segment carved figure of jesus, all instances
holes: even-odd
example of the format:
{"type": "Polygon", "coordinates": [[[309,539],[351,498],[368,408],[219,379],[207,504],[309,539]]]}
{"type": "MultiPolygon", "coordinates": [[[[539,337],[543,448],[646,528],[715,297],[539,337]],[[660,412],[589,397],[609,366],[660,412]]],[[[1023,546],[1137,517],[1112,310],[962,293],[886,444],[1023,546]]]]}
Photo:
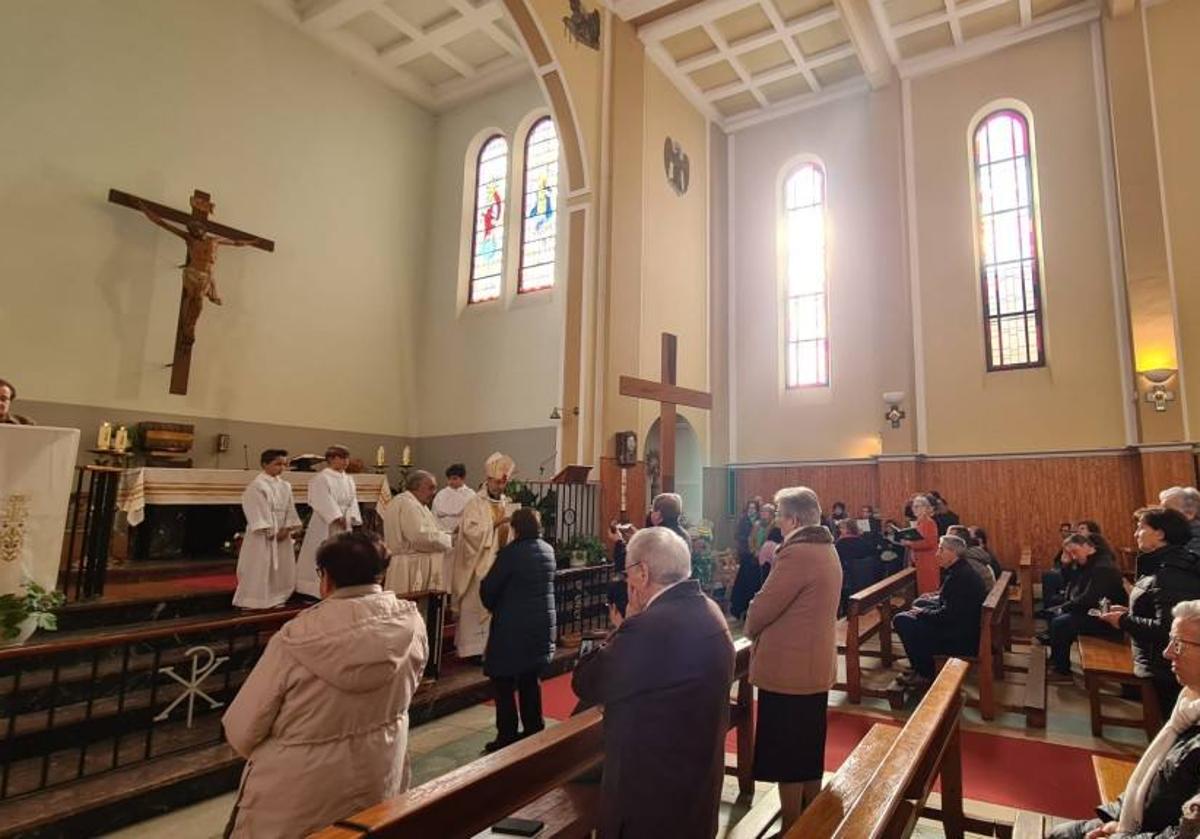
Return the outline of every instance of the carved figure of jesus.
{"type": "Polygon", "coordinates": [[[140,199],[135,199],[138,208],[151,222],[185,241],[187,250],[186,262],[181,266],[184,300],[180,321],[182,342],[189,347],[195,342],[195,327],[206,298],[216,305],[221,305],[222,301],[216,288],[213,272],[217,246],[224,245],[238,247],[257,244],[258,238],[232,239],[210,233],[204,225],[207,216],[213,212],[215,205],[207,195],[198,191],[191,196],[190,203],[194,218],[185,225],[172,223],[164,219],[140,199]]]}

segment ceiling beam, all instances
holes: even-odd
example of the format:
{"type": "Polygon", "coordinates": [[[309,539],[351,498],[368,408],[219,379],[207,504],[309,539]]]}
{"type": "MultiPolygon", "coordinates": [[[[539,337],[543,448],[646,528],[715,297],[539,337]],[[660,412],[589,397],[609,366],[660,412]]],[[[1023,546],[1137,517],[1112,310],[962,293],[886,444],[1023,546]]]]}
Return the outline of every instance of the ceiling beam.
{"type": "Polygon", "coordinates": [[[868,0],[834,0],[856,51],[868,82],[873,90],[878,90],[890,83],[895,76],[894,66],[889,56],[883,34],[879,30],[871,11],[868,0]]]}
{"type": "Polygon", "coordinates": [[[638,35],[644,42],[660,41],[687,30],[717,19],[750,6],[759,5],[759,0],[701,0],[703,1],[682,11],[638,28],[638,35]]]}

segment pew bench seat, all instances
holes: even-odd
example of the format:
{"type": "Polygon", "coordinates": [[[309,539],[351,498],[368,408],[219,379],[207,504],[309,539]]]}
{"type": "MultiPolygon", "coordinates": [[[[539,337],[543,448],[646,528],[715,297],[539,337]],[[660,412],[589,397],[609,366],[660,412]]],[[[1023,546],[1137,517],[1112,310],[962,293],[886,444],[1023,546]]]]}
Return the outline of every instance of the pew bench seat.
{"type": "Polygon", "coordinates": [[[1077,640],[1081,664],[1084,674],[1090,709],[1092,735],[1101,737],[1104,724],[1124,727],[1143,728],[1146,732],[1151,740],[1161,726],[1161,713],[1152,680],[1139,677],[1134,673],[1131,647],[1127,639],[1113,640],[1091,636],[1081,635],[1077,640]],[[1101,685],[1106,682],[1132,686],[1140,691],[1143,712],[1140,720],[1107,715],[1103,711],[1101,685]]]}
{"type": "Polygon", "coordinates": [[[1042,839],[1059,825],[1069,820],[1030,811],[1019,811],[1013,824],[1011,835],[1012,839],[1042,839]]]}
{"type": "Polygon", "coordinates": [[[1103,755],[1092,755],[1092,761],[1098,792],[1098,803],[1104,803],[1113,801],[1123,793],[1137,764],[1135,760],[1103,755]]]}
{"type": "MultiPolygon", "coordinates": [[[[540,821],[546,825],[538,835],[539,839],[586,839],[601,821],[601,785],[597,782],[572,782],[552,790],[512,814],[513,817],[540,821]]],[[[490,828],[475,835],[480,839],[495,835],[490,828]]]]}

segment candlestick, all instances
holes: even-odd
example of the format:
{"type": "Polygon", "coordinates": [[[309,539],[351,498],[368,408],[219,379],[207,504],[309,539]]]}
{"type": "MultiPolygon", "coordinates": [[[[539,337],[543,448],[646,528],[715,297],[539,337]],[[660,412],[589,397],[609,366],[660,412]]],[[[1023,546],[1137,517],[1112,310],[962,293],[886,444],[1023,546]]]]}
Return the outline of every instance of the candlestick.
{"type": "Polygon", "coordinates": [[[407,466],[411,465],[411,450],[409,445],[405,445],[402,452],[402,465],[407,466]]]}
{"type": "Polygon", "coordinates": [[[113,450],[119,453],[124,453],[128,447],[129,441],[127,429],[123,425],[118,427],[115,435],[115,439],[112,446],[113,450]]]}
{"type": "Polygon", "coordinates": [[[102,423],[99,429],[96,448],[99,450],[106,450],[110,448],[112,437],[112,426],[110,422],[106,421],[102,423]]]}
{"type": "Polygon", "coordinates": [[[381,444],[376,451],[376,467],[382,467],[386,464],[385,455],[385,448],[381,444]]]}

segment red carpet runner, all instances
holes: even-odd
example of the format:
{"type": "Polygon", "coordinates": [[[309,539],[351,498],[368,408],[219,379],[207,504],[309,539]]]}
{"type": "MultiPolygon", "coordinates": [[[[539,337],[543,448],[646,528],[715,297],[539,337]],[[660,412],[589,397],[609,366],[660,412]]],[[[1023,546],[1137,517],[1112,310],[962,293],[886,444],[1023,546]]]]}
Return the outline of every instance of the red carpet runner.
{"type": "MultiPolygon", "coordinates": [[[[1082,749],[972,731],[962,733],[964,794],[970,799],[1072,818],[1091,818],[1095,804],[1095,782],[1090,760],[1091,752],[1082,749]]],[[[887,721],[852,713],[830,711],[825,761],[827,771],[837,769],[874,723],[887,721]]],[[[543,685],[543,709],[546,717],[559,720],[568,718],[577,700],[570,687],[570,673],[546,681],[543,685]]],[[[732,731],[726,747],[729,752],[735,751],[732,731]]]]}

